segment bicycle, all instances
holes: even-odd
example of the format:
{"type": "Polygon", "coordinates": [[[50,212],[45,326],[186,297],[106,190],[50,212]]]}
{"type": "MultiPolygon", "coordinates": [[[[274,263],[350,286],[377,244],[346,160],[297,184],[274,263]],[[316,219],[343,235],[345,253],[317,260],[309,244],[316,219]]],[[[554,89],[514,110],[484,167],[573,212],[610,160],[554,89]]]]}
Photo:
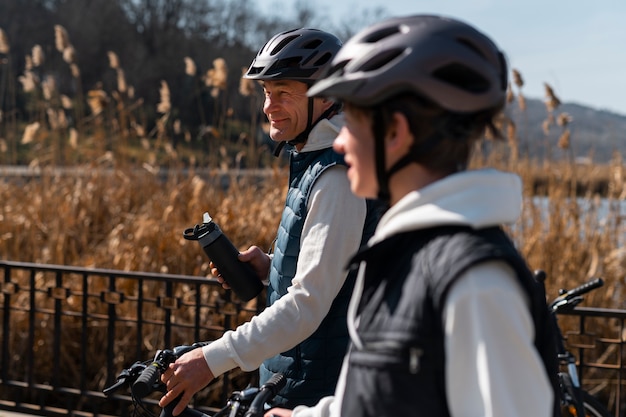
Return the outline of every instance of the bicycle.
{"type": "MultiPolygon", "coordinates": [[[[576,362],[576,356],[565,348],[565,340],[558,323],[557,314],[572,310],[584,300],[583,295],[604,285],[602,278],[596,278],[570,290],[560,289],[559,294],[549,305],[550,314],[553,320],[556,333],[556,343],[558,359],[562,369],[558,375],[562,416],[575,417],[612,417],[612,415],[603,404],[581,387],[576,362]]],[[[546,276],[545,272],[538,269],[535,273],[535,280],[544,284],[546,276]]]]}
{"type": "MultiPolygon", "coordinates": [[[[123,388],[130,388],[131,398],[134,410],[133,415],[143,417],[154,417],[155,415],[143,400],[150,394],[156,392],[166,393],[166,388],[159,378],[169,365],[185,353],[205,345],[205,343],[193,343],[195,344],[178,346],[171,349],[159,350],[152,360],[136,362],[128,368],[121,371],[117,377],[115,383],[102,391],[106,397],[110,397],[116,392],[123,388]]],[[[234,391],[229,398],[226,405],[211,417],[262,417],[266,409],[266,405],[286,385],[286,378],[281,374],[275,374],[264,384],[260,387],[249,387],[240,391],[234,391]]],[[[187,406],[178,417],[209,417],[209,415],[187,406]]],[[[159,417],[173,417],[172,412],[180,399],[176,399],[161,410],[159,417]]]]}

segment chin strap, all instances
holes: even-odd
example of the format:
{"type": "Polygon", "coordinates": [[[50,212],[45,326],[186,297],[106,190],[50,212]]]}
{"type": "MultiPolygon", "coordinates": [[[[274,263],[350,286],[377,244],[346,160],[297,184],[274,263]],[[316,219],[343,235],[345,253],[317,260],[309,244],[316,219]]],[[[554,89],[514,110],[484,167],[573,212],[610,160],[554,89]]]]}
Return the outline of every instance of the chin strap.
{"type": "MultiPolygon", "coordinates": [[[[385,167],[385,144],[386,129],[381,111],[375,111],[373,115],[373,124],[372,128],[375,144],[375,152],[376,172],[378,184],[378,199],[388,204],[390,199],[389,181],[392,176],[403,168],[412,163],[421,163],[419,156],[428,153],[439,143],[443,140],[445,136],[439,129],[434,133],[422,141],[419,145],[413,144],[409,149],[405,155],[398,160],[386,172],[385,167]]],[[[464,166],[458,166],[457,171],[463,170],[464,166]]]]}
{"type": "Polygon", "coordinates": [[[388,182],[388,177],[385,171],[385,126],[381,110],[376,110],[373,115],[373,123],[372,128],[375,146],[375,160],[376,174],[378,185],[378,199],[388,205],[390,201],[390,196],[388,182]]]}
{"type": "Polygon", "coordinates": [[[273,155],[276,157],[278,157],[287,142],[283,141],[279,142],[274,150],[273,155]]]}

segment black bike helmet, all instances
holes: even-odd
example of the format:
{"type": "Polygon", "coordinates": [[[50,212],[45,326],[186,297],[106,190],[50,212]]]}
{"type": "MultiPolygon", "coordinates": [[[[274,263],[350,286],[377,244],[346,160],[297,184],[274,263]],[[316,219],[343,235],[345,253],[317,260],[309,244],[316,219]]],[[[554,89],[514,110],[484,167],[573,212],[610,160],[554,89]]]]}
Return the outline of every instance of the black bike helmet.
{"type": "MultiPolygon", "coordinates": [[[[260,49],[243,78],[258,80],[272,80],[283,79],[300,81],[310,86],[320,77],[342,45],[341,41],[330,33],[315,29],[301,28],[282,32],[274,36],[260,49]]],[[[320,119],[326,118],[339,109],[339,104],[332,105],[318,120],[313,121],[313,99],[309,97],[307,127],[293,139],[287,142],[292,146],[306,141],[310,132],[320,119]]],[[[281,142],[275,149],[274,153],[277,157],[286,142],[281,142]]]]}
{"type": "Polygon", "coordinates": [[[349,40],[335,57],[324,78],[308,90],[310,96],[330,96],[364,106],[373,106],[401,92],[413,92],[452,112],[476,112],[504,104],[507,87],[507,65],[503,54],[489,38],[468,24],[446,17],[427,15],[416,15],[406,17],[392,18],[366,28],[349,40]]]}
{"type": "Polygon", "coordinates": [[[258,80],[287,79],[301,81],[310,85],[318,79],[329,64],[342,45],[340,40],[331,34],[320,30],[307,28],[301,28],[279,33],[273,37],[260,49],[243,78],[258,80]]]}

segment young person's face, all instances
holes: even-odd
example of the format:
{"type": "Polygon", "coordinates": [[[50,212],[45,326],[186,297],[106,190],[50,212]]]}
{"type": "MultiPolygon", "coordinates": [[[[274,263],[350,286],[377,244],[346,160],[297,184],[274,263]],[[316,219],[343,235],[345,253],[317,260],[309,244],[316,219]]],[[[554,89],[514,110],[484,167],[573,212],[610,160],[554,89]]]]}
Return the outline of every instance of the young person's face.
{"type": "Polygon", "coordinates": [[[376,176],[374,148],[374,139],[371,126],[371,117],[346,105],[344,111],[346,123],[335,140],[333,146],[338,153],[344,154],[344,158],[349,168],[347,173],[351,186],[351,190],[355,195],[365,198],[376,198],[378,187],[376,176]]]}
{"type": "Polygon", "coordinates": [[[263,82],[264,95],[265,97],[263,111],[267,117],[270,123],[270,137],[274,140],[279,142],[292,140],[299,134],[306,129],[308,118],[308,101],[307,92],[308,86],[303,82],[291,80],[281,80],[271,81],[267,80],[263,82]]]}

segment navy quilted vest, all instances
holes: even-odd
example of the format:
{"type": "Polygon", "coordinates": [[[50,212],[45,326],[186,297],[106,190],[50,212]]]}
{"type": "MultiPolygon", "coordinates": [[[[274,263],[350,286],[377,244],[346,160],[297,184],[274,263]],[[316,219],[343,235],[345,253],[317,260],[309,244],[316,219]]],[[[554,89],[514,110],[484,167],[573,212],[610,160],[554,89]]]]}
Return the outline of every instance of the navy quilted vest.
{"type": "MultiPolygon", "coordinates": [[[[287,385],[276,398],[273,405],[290,408],[300,405],[314,405],[322,397],[333,394],[349,339],[347,332],[347,308],[354,284],[356,271],[349,274],[344,285],[335,299],[329,312],[315,332],[308,338],[293,348],[264,361],[260,369],[260,384],[266,382],[273,373],[282,372],[287,378],[287,385]]],[[[291,154],[289,188],[275,244],[267,292],[267,304],[271,305],[286,293],[296,272],[301,235],[307,212],[307,202],[310,191],[318,177],[327,169],[338,164],[345,165],[342,157],[331,148],[318,151],[303,153],[295,153],[291,154]]],[[[377,212],[369,209],[374,203],[368,202],[368,216],[362,243],[366,242],[373,233],[379,216],[377,212]]]]}

